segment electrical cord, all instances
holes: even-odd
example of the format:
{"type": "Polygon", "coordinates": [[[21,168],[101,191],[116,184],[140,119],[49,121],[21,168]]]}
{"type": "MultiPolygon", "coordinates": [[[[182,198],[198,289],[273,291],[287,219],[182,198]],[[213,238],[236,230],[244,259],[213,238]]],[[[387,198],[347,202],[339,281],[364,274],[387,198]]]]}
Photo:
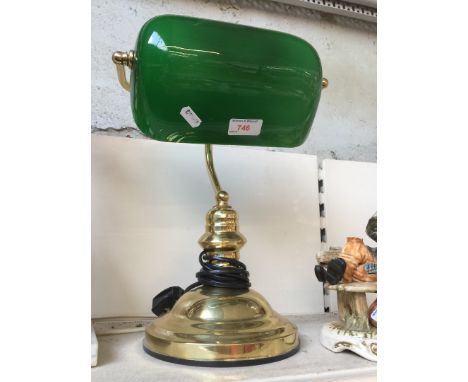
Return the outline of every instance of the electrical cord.
{"type": "Polygon", "coordinates": [[[238,260],[209,254],[207,250],[203,250],[198,257],[202,268],[196,275],[198,281],[188,286],[185,290],[178,286],[174,286],[167,288],[154,297],[152,303],[152,311],[155,315],[159,316],[169,311],[183,294],[199,286],[211,286],[216,287],[237,289],[241,290],[248,289],[251,285],[248,272],[245,264],[238,260]],[[220,265],[215,262],[227,263],[230,265],[220,265]]]}
{"type": "Polygon", "coordinates": [[[198,272],[196,274],[198,281],[192,284],[185,289],[185,292],[189,291],[198,286],[204,285],[209,286],[239,289],[248,289],[251,285],[249,279],[249,272],[248,272],[245,264],[236,259],[226,258],[221,256],[211,255],[205,250],[199,254],[199,261],[203,268],[198,272]],[[230,266],[218,265],[212,261],[217,261],[230,264],[230,266]]]}

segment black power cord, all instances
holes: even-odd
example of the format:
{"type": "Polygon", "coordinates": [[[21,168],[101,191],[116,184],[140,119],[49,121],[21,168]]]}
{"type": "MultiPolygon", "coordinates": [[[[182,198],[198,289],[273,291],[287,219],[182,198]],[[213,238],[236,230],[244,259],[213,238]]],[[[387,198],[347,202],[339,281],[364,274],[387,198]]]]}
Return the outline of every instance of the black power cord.
{"type": "Polygon", "coordinates": [[[178,286],[169,287],[161,292],[153,298],[152,305],[152,311],[155,315],[159,316],[169,311],[183,294],[199,286],[209,286],[225,288],[229,288],[243,290],[248,290],[251,285],[248,272],[245,264],[238,260],[210,254],[205,250],[199,254],[199,261],[202,268],[196,275],[198,281],[188,286],[185,290],[178,286]],[[216,262],[228,263],[230,266],[216,264],[216,262]]]}

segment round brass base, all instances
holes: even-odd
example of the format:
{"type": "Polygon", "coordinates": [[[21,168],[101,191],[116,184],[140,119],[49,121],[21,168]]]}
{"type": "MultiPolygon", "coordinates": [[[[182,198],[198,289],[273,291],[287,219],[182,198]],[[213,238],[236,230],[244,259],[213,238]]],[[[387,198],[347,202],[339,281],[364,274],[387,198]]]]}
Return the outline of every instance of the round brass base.
{"type": "Polygon", "coordinates": [[[296,353],[300,347],[296,326],[275,312],[261,295],[253,290],[243,291],[224,288],[202,287],[186,293],[179,299],[171,311],[153,321],[146,329],[144,349],[148,354],[167,361],[192,365],[213,366],[243,366],[271,362],[286,358],[296,353]]]}

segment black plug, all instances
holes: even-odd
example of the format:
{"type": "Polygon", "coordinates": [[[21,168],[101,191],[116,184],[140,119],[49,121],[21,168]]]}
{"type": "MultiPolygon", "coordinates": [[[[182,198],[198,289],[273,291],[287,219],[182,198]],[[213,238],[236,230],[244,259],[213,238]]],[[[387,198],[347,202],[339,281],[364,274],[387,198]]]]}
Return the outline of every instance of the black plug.
{"type": "Polygon", "coordinates": [[[152,312],[157,316],[162,315],[170,311],[180,297],[184,294],[184,290],[178,286],[173,286],[164,290],[154,297],[152,303],[152,312]]]}

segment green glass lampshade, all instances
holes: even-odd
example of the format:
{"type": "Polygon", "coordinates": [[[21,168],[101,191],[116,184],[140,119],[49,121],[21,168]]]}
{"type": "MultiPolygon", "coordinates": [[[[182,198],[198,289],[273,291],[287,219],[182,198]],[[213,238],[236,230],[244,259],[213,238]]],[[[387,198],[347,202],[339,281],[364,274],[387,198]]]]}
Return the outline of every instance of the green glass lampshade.
{"type": "Polygon", "coordinates": [[[190,143],[284,147],[293,147],[303,144],[309,132],[319,103],[322,86],[322,68],[318,54],[310,44],[300,38],[284,33],[227,23],[182,16],[164,15],[149,20],[140,31],[133,56],[130,85],[132,112],[137,125],[146,136],[160,141],[190,143]]]}

